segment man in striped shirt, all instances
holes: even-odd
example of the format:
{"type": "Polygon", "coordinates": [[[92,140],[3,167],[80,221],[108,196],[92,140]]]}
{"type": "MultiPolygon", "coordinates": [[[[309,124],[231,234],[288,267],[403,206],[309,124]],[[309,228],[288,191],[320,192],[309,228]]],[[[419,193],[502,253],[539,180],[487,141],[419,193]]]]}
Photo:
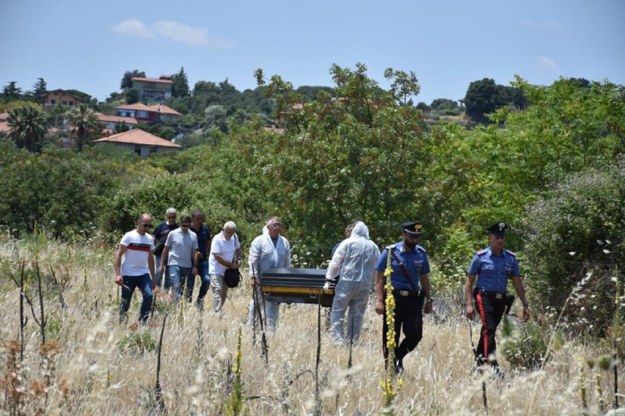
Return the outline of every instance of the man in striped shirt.
{"type": "Polygon", "coordinates": [[[142,214],[137,218],[136,229],[126,233],[121,240],[115,258],[115,283],[122,287],[122,299],[120,307],[120,322],[127,319],[127,313],[135,288],[139,287],[142,293],[143,298],[140,315],[140,323],[146,323],[152,306],[154,282],[152,278],[155,274],[154,259],[150,251],[154,249],[153,237],[147,232],[152,226],[152,217],[147,214],[142,214]]]}

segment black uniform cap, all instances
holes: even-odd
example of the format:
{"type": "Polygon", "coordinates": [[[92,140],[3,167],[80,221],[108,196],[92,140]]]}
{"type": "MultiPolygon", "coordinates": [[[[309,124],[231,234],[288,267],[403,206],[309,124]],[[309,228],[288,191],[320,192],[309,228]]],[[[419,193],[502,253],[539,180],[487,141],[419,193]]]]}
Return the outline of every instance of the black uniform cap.
{"type": "Polygon", "coordinates": [[[422,230],[422,226],[423,225],[418,222],[410,221],[408,222],[404,222],[402,225],[402,231],[413,237],[420,237],[421,235],[422,230]]]}
{"type": "Polygon", "coordinates": [[[494,224],[487,228],[487,231],[495,235],[502,236],[505,234],[505,231],[508,227],[509,229],[508,225],[502,222],[499,222],[494,224]]]}

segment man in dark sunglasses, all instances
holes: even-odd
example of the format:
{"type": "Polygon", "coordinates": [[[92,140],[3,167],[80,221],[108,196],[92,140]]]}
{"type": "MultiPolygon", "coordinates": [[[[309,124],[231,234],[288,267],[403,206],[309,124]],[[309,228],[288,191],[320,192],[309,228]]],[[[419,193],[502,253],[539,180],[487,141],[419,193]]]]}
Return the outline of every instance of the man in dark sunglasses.
{"type": "Polygon", "coordinates": [[[140,322],[145,324],[152,306],[154,281],[155,269],[154,259],[150,252],[154,247],[153,238],[148,232],[152,225],[152,217],[148,214],[142,214],[137,218],[136,229],[126,233],[119,244],[114,263],[115,273],[115,283],[122,287],[120,311],[120,321],[127,319],[127,314],[134,291],[138,286],[141,291],[143,298],[140,315],[140,322]]]}
{"type": "Polygon", "coordinates": [[[178,301],[182,296],[183,287],[190,278],[194,279],[197,274],[198,246],[197,234],[190,230],[192,220],[190,215],[182,215],[181,220],[180,227],[170,232],[165,243],[165,247],[162,253],[159,271],[162,273],[167,265],[169,269],[169,277],[171,280],[171,289],[174,294],[178,301]]]}

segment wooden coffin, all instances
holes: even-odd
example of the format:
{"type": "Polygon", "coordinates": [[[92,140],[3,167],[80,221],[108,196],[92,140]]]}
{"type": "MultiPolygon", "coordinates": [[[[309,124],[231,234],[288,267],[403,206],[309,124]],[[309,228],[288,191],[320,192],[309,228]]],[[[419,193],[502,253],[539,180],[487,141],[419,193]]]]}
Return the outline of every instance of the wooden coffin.
{"type": "Polygon", "coordinates": [[[334,293],[332,289],[326,292],[322,291],[325,283],[325,279],[326,269],[292,268],[271,268],[260,276],[260,280],[261,286],[265,299],[279,303],[307,303],[316,304],[320,302],[323,307],[331,307],[333,299],[334,293]]]}

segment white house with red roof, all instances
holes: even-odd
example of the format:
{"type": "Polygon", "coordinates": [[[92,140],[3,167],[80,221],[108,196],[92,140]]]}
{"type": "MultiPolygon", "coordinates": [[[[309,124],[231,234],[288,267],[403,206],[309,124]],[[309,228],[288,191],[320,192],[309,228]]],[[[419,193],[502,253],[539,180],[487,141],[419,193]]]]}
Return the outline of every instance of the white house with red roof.
{"type": "Polygon", "coordinates": [[[118,116],[125,117],[130,117],[143,122],[154,123],[173,120],[182,117],[182,114],[163,104],[146,105],[142,103],[135,103],[133,104],[128,104],[115,107],[117,111],[118,116]]]}
{"type": "Polygon", "coordinates": [[[153,153],[157,153],[172,150],[181,150],[182,146],[137,128],[135,129],[94,140],[93,144],[110,143],[125,147],[141,156],[146,156],[153,153]]]}
{"type": "Polygon", "coordinates": [[[95,114],[98,120],[103,126],[104,132],[110,134],[117,129],[126,126],[129,130],[136,127],[138,123],[136,119],[131,117],[123,117],[121,116],[104,114],[96,112],[95,114]]]}
{"type": "Polygon", "coordinates": [[[161,102],[172,97],[172,87],[173,83],[170,76],[162,76],[158,78],[131,77],[133,89],[137,90],[140,100],[144,102],[161,102]]]}

